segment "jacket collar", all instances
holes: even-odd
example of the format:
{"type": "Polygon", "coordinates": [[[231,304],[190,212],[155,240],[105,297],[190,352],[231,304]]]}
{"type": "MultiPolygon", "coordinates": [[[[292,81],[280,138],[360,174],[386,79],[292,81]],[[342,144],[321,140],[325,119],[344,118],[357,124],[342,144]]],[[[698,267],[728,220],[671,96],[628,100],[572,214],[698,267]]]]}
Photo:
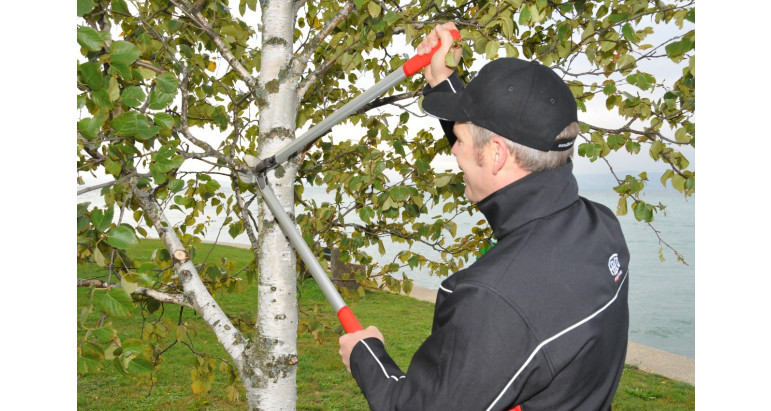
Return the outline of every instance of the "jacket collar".
{"type": "Polygon", "coordinates": [[[566,164],[555,169],[534,172],[500,189],[478,203],[478,208],[484,215],[492,228],[496,239],[500,240],[513,231],[530,221],[550,215],[567,207],[578,200],[578,188],[576,180],[572,173],[572,161],[569,160],[566,164]]]}

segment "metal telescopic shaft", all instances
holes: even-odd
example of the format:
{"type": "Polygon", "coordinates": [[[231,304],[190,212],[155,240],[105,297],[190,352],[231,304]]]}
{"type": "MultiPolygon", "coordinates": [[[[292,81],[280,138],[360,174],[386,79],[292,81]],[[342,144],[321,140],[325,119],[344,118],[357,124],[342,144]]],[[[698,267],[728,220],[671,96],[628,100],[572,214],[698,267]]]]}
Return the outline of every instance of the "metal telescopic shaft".
{"type": "Polygon", "coordinates": [[[267,181],[266,174],[262,173],[256,179],[264,201],[279,224],[282,230],[306,265],[324,295],[333,308],[347,332],[353,332],[362,329],[361,325],[347,306],[333,284],[309,247],[305,242],[300,233],[295,227],[293,222],[278,200],[267,181]]]}
{"type": "Polygon", "coordinates": [[[323,120],[275,154],[275,164],[282,164],[291,157],[329,130],[335,125],[344,120],[362,107],[371,102],[381,95],[406,78],[404,71],[400,69],[391,73],[369,89],[352,100],[323,120]]]}

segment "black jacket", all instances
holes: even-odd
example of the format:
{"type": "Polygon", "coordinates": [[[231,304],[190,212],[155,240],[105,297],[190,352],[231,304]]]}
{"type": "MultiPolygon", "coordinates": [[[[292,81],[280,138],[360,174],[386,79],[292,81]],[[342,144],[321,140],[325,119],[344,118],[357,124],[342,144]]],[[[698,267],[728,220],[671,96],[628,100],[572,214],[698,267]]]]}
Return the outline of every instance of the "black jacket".
{"type": "Polygon", "coordinates": [[[628,315],[627,297],[629,253],[617,219],[608,208],[578,196],[577,184],[572,172],[572,162],[557,169],[533,173],[492,194],[477,205],[493,229],[497,244],[471,266],[452,275],[442,282],[437,298],[432,333],[413,356],[407,375],[403,373],[388,355],[380,341],[374,338],[363,340],[354,347],[351,357],[352,373],[373,410],[507,410],[517,405],[523,410],[608,410],[622,372],[627,347],[628,315]]]}

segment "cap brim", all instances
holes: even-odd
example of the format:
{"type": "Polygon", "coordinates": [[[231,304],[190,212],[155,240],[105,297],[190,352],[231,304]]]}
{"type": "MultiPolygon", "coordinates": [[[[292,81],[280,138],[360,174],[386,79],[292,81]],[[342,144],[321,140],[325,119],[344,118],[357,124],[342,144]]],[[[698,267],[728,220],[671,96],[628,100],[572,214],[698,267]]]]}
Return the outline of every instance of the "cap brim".
{"type": "Polygon", "coordinates": [[[422,107],[425,112],[431,116],[441,120],[441,124],[447,138],[448,138],[451,147],[458,138],[454,135],[453,128],[454,122],[468,122],[469,118],[467,114],[463,109],[461,104],[462,92],[458,93],[450,92],[432,92],[424,97],[422,103],[422,107]]]}

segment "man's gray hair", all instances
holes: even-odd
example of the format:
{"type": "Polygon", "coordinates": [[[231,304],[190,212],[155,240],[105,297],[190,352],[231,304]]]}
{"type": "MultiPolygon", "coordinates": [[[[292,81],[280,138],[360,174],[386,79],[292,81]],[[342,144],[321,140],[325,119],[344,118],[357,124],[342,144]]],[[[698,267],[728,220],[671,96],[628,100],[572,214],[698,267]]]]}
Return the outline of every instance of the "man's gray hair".
{"type": "MultiPolygon", "coordinates": [[[[510,153],[514,155],[519,166],[527,171],[532,172],[549,169],[553,169],[564,165],[574,152],[574,145],[564,151],[550,151],[546,152],[527,147],[504,138],[510,153]]],[[[477,164],[482,164],[483,148],[490,142],[491,138],[498,134],[472,123],[468,123],[470,133],[473,137],[477,164]]],[[[560,141],[569,140],[577,137],[579,130],[577,122],[573,122],[566,127],[556,136],[555,141],[560,141]]]]}

